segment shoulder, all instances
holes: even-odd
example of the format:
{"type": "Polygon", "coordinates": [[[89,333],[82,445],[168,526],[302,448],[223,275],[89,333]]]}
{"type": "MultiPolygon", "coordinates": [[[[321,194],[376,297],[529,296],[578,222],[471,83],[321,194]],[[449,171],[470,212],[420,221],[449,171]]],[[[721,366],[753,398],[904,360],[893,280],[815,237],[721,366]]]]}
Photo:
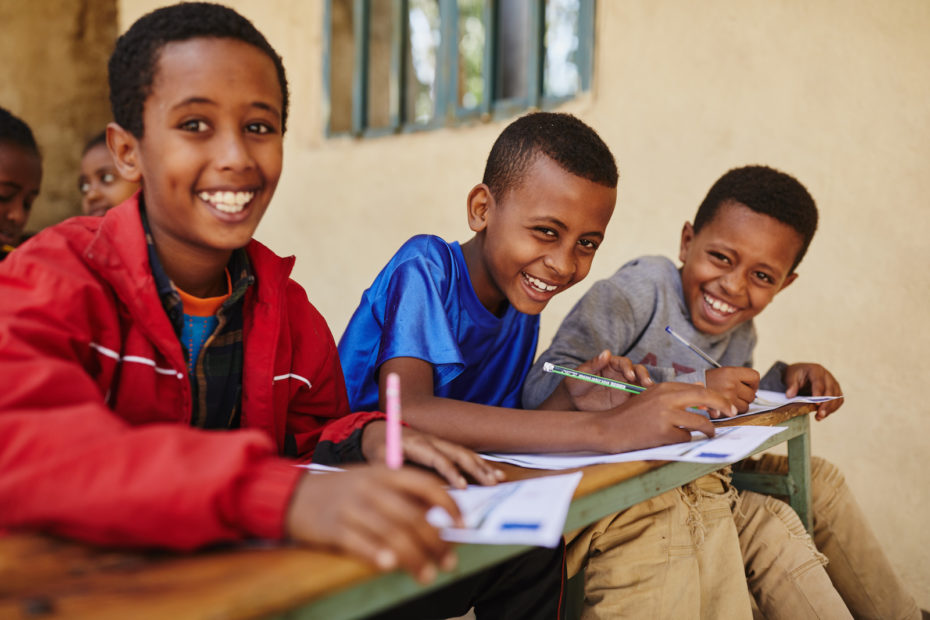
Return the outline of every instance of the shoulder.
{"type": "Polygon", "coordinates": [[[381,271],[375,282],[375,287],[405,285],[411,283],[410,278],[416,281],[422,280],[432,282],[444,291],[447,287],[443,284],[458,279],[460,270],[456,254],[457,248],[436,235],[418,235],[411,238],[402,245],[381,271]]]}
{"type": "Polygon", "coordinates": [[[454,246],[438,236],[421,234],[411,238],[403,244],[395,254],[391,262],[406,262],[412,260],[430,263],[445,270],[449,270],[456,264],[454,246]]]}
{"type": "Polygon", "coordinates": [[[678,277],[678,272],[673,262],[664,256],[644,256],[632,260],[626,263],[604,282],[621,294],[627,297],[643,298],[643,296],[656,297],[671,283],[678,277]]]}
{"type": "Polygon", "coordinates": [[[65,280],[69,280],[80,271],[86,270],[85,254],[95,237],[99,226],[99,218],[75,217],[45,229],[32,237],[9,255],[2,263],[5,274],[13,275],[18,273],[32,277],[41,278],[45,276],[52,277],[58,274],[65,280]]]}

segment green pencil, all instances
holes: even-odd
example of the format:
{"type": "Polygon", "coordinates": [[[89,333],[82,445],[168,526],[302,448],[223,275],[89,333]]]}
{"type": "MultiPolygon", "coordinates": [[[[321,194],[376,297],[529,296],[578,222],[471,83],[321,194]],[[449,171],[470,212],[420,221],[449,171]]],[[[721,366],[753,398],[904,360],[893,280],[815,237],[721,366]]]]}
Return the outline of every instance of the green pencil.
{"type": "Polygon", "coordinates": [[[546,362],[543,367],[543,371],[553,373],[568,377],[585,381],[599,385],[625,391],[634,394],[639,394],[646,389],[643,387],[604,377],[587,373],[546,362]]]}

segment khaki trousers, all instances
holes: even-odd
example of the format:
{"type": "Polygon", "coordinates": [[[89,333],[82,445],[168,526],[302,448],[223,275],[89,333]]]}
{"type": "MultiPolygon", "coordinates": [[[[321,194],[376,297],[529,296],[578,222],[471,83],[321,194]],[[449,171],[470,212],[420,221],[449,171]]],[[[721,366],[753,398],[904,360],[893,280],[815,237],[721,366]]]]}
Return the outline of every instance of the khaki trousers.
{"type": "Polygon", "coordinates": [[[671,619],[723,618],[728,619],[752,618],[750,598],[746,587],[738,538],[732,515],[737,494],[726,485],[722,474],[711,474],[683,487],[670,491],[603,519],[568,536],[567,568],[569,576],[584,568],[585,598],[582,615],[585,620],[626,618],[671,619]]]}
{"type": "MultiPolygon", "coordinates": [[[[786,503],[776,498],[742,491],[734,516],[746,569],[747,582],[761,612],[767,619],[845,618],[890,619],[919,619],[921,615],[914,599],[906,590],[886,557],[839,470],[823,458],[812,457],[813,545],[796,513],[786,503]]],[[[787,472],[787,457],[766,454],[760,459],[743,462],[740,469],[778,473],[787,472]]]]}

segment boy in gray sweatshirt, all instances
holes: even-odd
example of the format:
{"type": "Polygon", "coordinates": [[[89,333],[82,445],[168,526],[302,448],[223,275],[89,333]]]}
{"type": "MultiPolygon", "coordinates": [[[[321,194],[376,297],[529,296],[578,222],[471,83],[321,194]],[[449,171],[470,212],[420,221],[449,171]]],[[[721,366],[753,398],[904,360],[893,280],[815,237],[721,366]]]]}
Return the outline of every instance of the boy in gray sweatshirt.
{"type": "MultiPolygon", "coordinates": [[[[567,390],[560,376],[541,371],[545,362],[574,367],[590,359],[623,356],[646,367],[654,381],[700,382],[726,396],[741,412],[747,409],[758,388],[815,395],[842,395],[840,387],[833,375],[818,363],[786,364],[778,362],[762,377],[751,367],[756,334],[752,319],[797,278],[796,270],[818,225],[816,205],[808,192],[794,177],[764,166],[749,166],[729,171],[714,184],[695,216],[682,230],[678,269],[667,257],[649,256],[630,261],[608,279],[595,283],[563,321],[549,349],[540,356],[526,378],[523,394],[524,407],[533,408],[556,390],[567,390]],[[713,367],[666,332],[667,326],[716,360],[721,367],[713,367]]],[[[750,492],[733,493],[727,470],[717,476],[725,494],[734,497],[732,515],[738,534],[749,588],[766,618],[842,617],[919,618],[921,613],[888,562],[838,469],[816,456],[812,461],[813,546],[797,516],[784,501],[750,492]]],[[[616,533],[637,526],[620,512],[580,533],[575,565],[587,562],[586,583],[604,585],[596,596],[591,596],[592,586],[585,586],[597,615],[615,613],[611,600],[624,598],[651,579],[662,583],[665,590],[674,591],[681,585],[653,578],[679,561],[670,545],[616,533]],[[645,557],[650,568],[629,580],[616,577],[617,565],[645,557]],[[584,553],[589,545],[598,553],[584,553]]],[[[786,467],[786,457],[766,455],[752,467],[772,472],[786,467]]],[[[701,521],[700,511],[690,511],[688,525],[700,536],[710,524],[701,521]]],[[[688,502],[701,495],[701,480],[676,491],[688,502]]],[[[821,404],[815,418],[821,420],[840,406],[842,399],[821,404]]],[[[710,551],[698,541],[696,554],[698,566],[710,551]]]]}

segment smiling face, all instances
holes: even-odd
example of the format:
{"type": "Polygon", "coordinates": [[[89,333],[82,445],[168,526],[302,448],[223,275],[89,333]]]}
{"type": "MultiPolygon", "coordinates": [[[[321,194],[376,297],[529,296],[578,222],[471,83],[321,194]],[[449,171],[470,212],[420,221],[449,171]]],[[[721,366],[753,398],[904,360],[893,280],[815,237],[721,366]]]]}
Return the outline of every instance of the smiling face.
{"type": "Polygon", "coordinates": [[[81,171],[78,184],[82,197],[82,212],[86,215],[101,216],[109,209],[119,204],[131,196],[138,188],[138,184],[124,179],[119,173],[111,155],[106,145],[101,143],[92,147],[85,152],[81,161],[81,171]]]}
{"type": "Polygon", "coordinates": [[[702,333],[721,334],[756,316],[768,305],[776,294],[795,280],[797,274],[790,271],[802,244],[802,236],[792,228],[772,217],[755,212],[740,203],[730,202],[721,206],[712,220],[695,235],[691,223],[686,223],[682,232],[680,252],[682,287],[693,325],[702,333]]]}
{"type": "Polygon", "coordinates": [[[548,157],[540,154],[529,167],[521,183],[497,200],[484,184],[477,185],[468,196],[469,223],[476,236],[463,247],[472,283],[482,304],[498,316],[506,309],[507,302],[522,313],[539,314],[552,297],[580,281],[588,274],[594,255],[602,241],[616,201],[616,190],[569,173],[548,157]]]}
{"type": "Polygon", "coordinates": [[[146,98],[143,114],[144,135],[140,140],[114,123],[107,128],[121,174],[131,180],[141,180],[148,219],[160,260],[171,279],[181,278],[188,264],[226,264],[232,250],[245,246],[253,235],[274,193],[282,168],[282,93],[272,59],[259,49],[240,40],[220,38],[199,38],[166,44],[161,50],[150,95],[146,98]]]}
{"type": "Polygon", "coordinates": [[[33,203],[39,192],[42,174],[41,160],[38,155],[31,150],[18,144],[0,141],[0,244],[14,246],[19,243],[33,203]]]}

